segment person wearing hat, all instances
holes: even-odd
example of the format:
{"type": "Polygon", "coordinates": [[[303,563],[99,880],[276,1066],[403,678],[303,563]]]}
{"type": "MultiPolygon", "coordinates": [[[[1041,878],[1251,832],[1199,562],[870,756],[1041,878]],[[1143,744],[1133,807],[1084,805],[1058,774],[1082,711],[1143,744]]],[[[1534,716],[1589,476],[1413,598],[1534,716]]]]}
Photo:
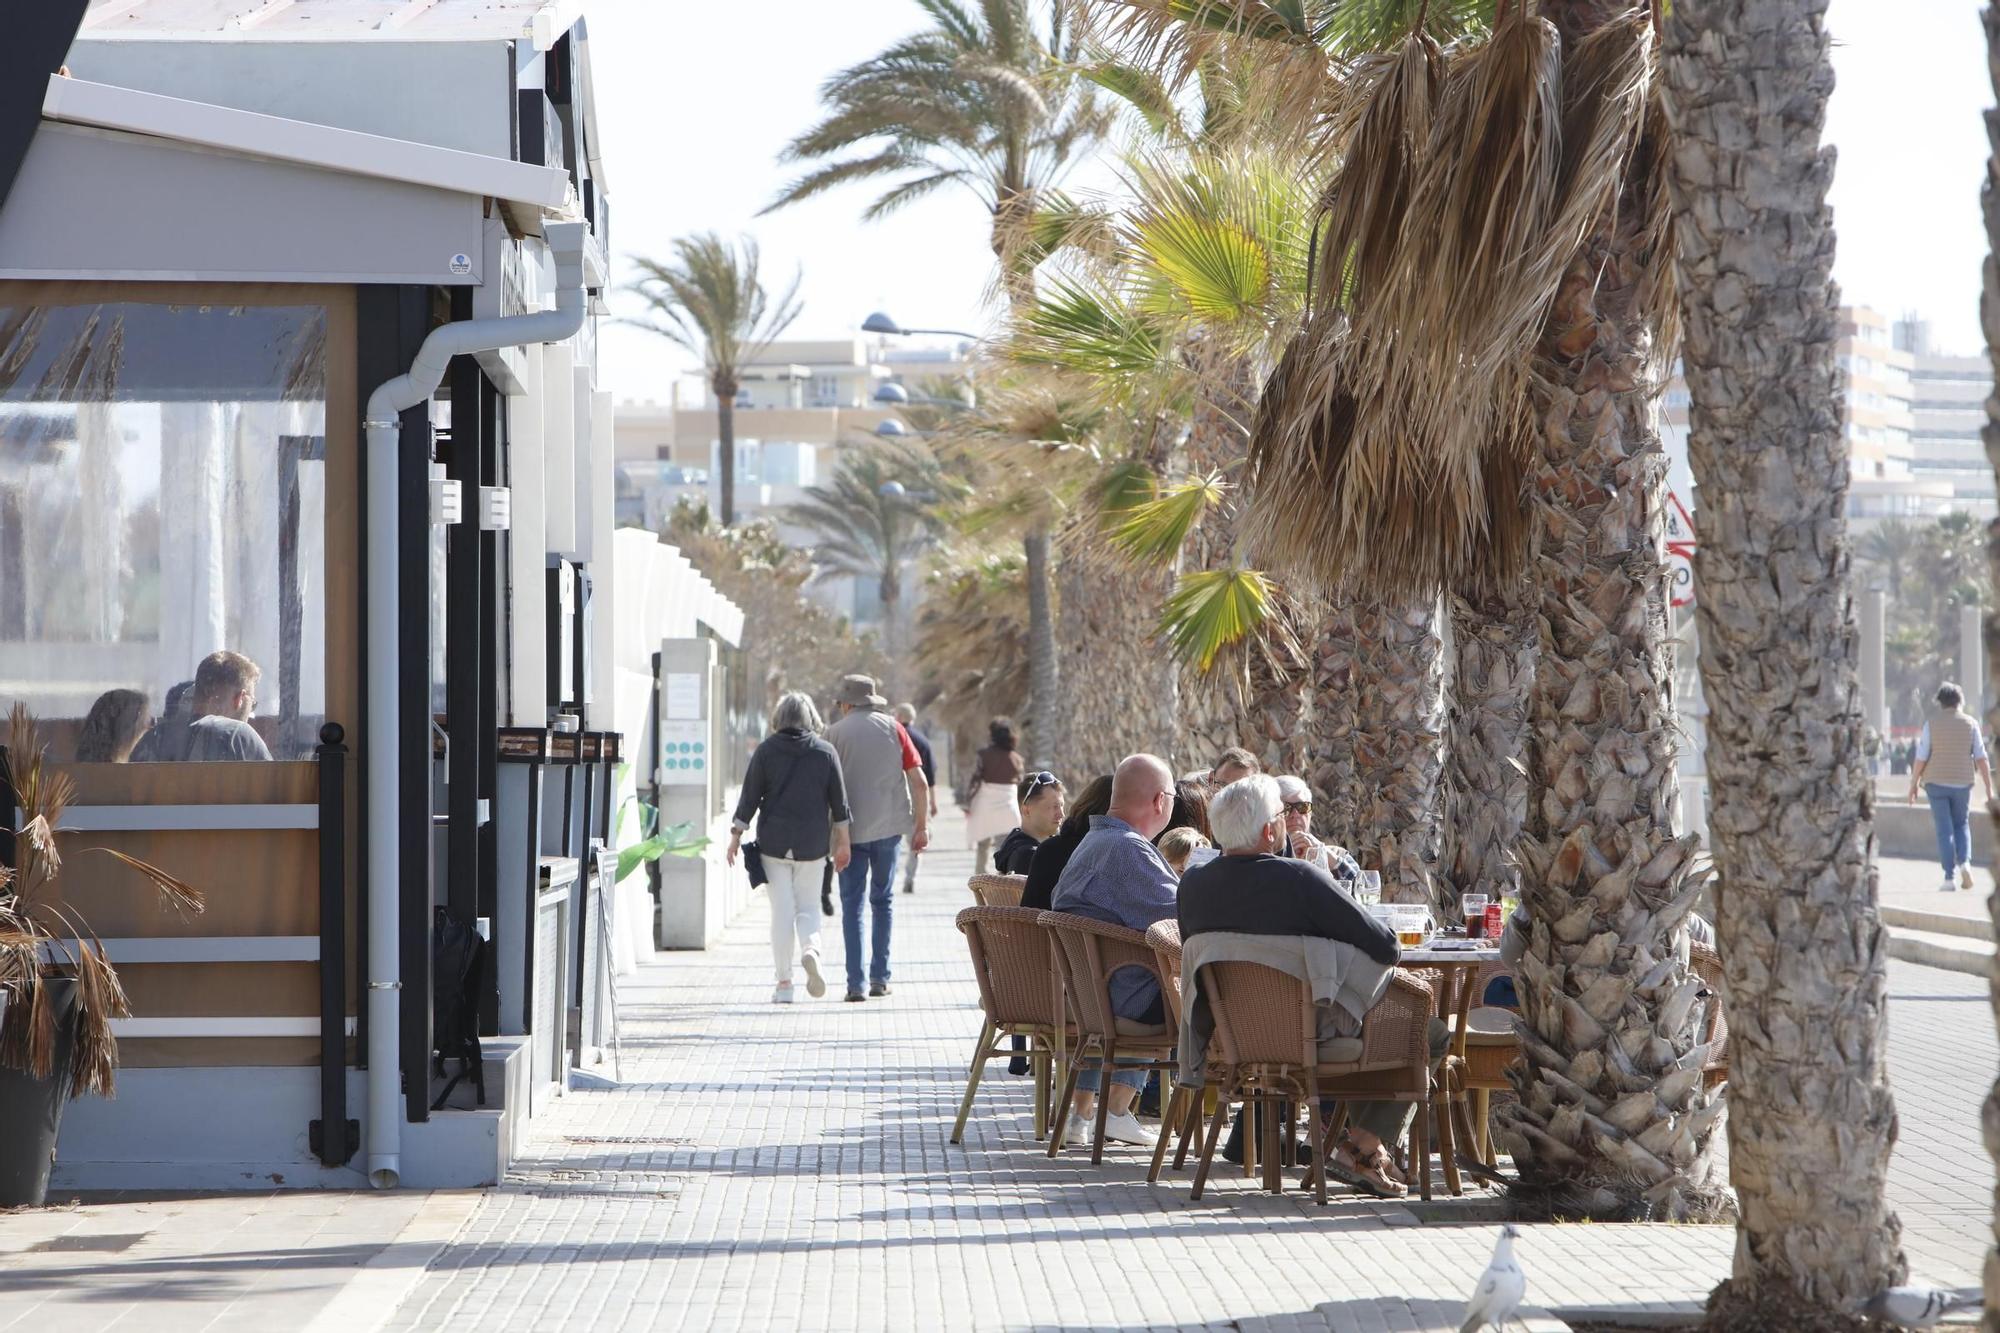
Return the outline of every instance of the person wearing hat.
{"type": "Polygon", "coordinates": [[[920,756],[903,726],[889,712],[872,676],[845,675],[835,698],[840,717],[825,734],[839,756],[851,813],[852,860],[839,874],[848,1002],[889,995],[893,891],[900,840],[908,835],[913,854],[928,846],[929,791],[920,756]],[[871,915],[871,944],[864,987],[861,927],[864,899],[871,915]]]}

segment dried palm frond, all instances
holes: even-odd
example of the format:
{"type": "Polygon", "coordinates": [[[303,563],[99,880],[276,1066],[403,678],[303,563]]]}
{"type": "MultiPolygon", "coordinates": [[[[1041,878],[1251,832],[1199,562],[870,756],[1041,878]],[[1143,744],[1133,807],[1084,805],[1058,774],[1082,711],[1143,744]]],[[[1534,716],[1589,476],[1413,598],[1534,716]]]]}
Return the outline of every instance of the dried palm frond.
{"type": "Polygon", "coordinates": [[[1662,98],[1662,80],[1655,79],[1648,91],[1634,170],[1641,173],[1646,213],[1639,258],[1643,271],[1639,297],[1642,307],[1653,314],[1654,341],[1649,353],[1654,375],[1663,379],[1679,354],[1681,335],[1673,208],[1670,193],[1671,132],[1662,98]]]}

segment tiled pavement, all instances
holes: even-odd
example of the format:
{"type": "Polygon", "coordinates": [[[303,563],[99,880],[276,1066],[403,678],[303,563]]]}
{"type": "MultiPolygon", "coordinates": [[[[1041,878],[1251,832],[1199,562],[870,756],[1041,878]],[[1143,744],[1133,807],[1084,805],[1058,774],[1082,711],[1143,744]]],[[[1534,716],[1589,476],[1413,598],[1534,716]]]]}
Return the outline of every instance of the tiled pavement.
{"type": "MultiPolygon", "coordinates": [[[[978,1019],[962,943],[949,922],[965,901],[966,853],[927,855],[918,895],[897,897],[895,994],[882,1001],[771,1006],[761,902],[708,954],[669,957],[625,985],[625,1086],[575,1094],[548,1119],[510,1186],[490,1195],[397,1313],[393,1328],[568,1328],[1034,1329],[1224,1327],[1243,1329],[1453,1329],[1493,1243],[1493,1206],[1479,1198],[1412,1207],[1266,1196],[1228,1175],[1199,1205],[1188,1201],[1185,1174],[1149,1189],[1140,1153],[1126,1149],[1094,1170],[1080,1148],[1051,1163],[1031,1140],[1026,1082],[999,1075],[982,1091],[964,1149],[945,1143],[978,1019]]],[[[1894,1075],[1906,1094],[1894,1194],[1917,1271],[1952,1286],[1976,1283],[1992,1179],[1974,1117],[1997,1060],[1992,1022],[1976,979],[1894,964],[1894,1075]]],[[[1533,1303],[1549,1309],[1691,1307],[1728,1268],[1733,1235],[1726,1227],[1531,1227],[1521,1244],[1533,1303]]]]}
{"type": "MultiPolygon", "coordinates": [[[[573,1093],[539,1122],[512,1181],[486,1194],[245,1196],[93,1203],[77,1209],[0,1217],[0,1329],[294,1327],[404,1329],[1003,1329],[1162,1328],[1408,1330],[1453,1328],[1494,1238],[1493,1206],[1479,1197],[1410,1207],[1263,1195],[1226,1173],[1200,1205],[1187,1200],[1185,1172],[1149,1189],[1139,1153],[1120,1150],[1094,1170],[1080,1148],[1051,1163],[1031,1140],[1026,1083],[997,1073],[982,1092],[964,1149],[945,1144],[978,1018],[962,944],[952,927],[970,857],[949,851],[927,855],[918,895],[897,897],[895,994],[879,1002],[770,1005],[764,905],[758,901],[713,951],[670,955],[620,985],[624,1001],[623,1086],[573,1093]]],[[[1948,1286],[1977,1282],[1992,1173],[1977,1137],[1976,1109],[1999,1058],[1979,979],[1892,963],[1892,1060],[1903,1124],[1892,1189],[1916,1271],[1948,1286]]],[[[1690,1310],[1728,1266],[1733,1236],[1726,1227],[1530,1227],[1520,1247],[1534,1304],[1545,1309],[1690,1310]]]]}

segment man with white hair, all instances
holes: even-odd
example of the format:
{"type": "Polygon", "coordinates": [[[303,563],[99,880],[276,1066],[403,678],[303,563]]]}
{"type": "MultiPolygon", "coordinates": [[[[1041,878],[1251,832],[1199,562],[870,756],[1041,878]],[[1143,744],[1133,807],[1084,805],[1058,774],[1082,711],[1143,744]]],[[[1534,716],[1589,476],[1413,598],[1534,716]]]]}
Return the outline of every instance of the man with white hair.
{"type": "MultiPolygon", "coordinates": [[[[1170,821],[1175,783],[1166,763],[1151,754],[1135,754],[1122,761],[1114,773],[1108,814],[1090,817],[1090,829],[1064,869],[1052,895],[1052,909],[1141,931],[1175,914],[1177,878],[1152,843],[1170,821]]],[[[1114,972],[1107,982],[1113,1013],[1142,1023],[1164,1024],[1163,996],[1152,973],[1127,966],[1114,972]]],[[[1146,1072],[1113,1072],[1105,1131],[1106,1139],[1150,1147],[1154,1139],[1131,1112],[1132,1101],[1147,1080],[1146,1072]]],[[[1079,1070],[1074,1106],[1079,1117],[1094,1118],[1100,1070],[1079,1070]]]]}
{"type": "MultiPolygon", "coordinates": [[[[1378,977],[1401,958],[1394,932],[1351,898],[1321,865],[1281,854],[1286,839],[1285,806],[1277,780],[1257,774],[1231,784],[1210,800],[1209,823],[1222,854],[1204,866],[1190,869],[1179,883],[1178,913],[1184,947],[1203,934],[1227,932],[1247,936],[1292,936],[1335,941],[1366,958],[1357,967],[1378,977]]],[[[1350,1107],[1350,1126],[1328,1168],[1330,1176],[1378,1197],[1395,1197],[1405,1192],[1384,1143],[1399,1141],[1409,1121],[1409,1103],[1357,1103],[1350,1107]]],[[[1338,998],[1326,1007],[1321,1040],[1359,1036],[1359,1022],[1341,1009],[1338,998]]],[[[1441,1053],[1448,1032],[1434,1019],[1430,1036],[1434,1056],[1441,1053]]]]}

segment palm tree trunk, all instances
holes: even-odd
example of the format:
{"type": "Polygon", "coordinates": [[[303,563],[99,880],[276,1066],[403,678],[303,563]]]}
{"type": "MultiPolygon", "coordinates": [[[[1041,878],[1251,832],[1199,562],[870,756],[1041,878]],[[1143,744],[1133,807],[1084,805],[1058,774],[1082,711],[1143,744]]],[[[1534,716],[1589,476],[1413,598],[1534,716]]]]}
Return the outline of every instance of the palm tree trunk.
{"type": "Polygon", "coordinates": [[[1479,893],[1494,901],[1518,895],[1520,878],[1514,850],[1527,813],[1528,783],[1522,764],[1525,752],[1529,697],[1539,645],[1539,623],[1534,586],[1525,579],[1508,587],[1451,599],[1454,665],[1447,765],[1447,876],[1454,894],[1479,893]]]}
{"type": "Polygon", "coordinates": [[[1162,753],[1170,749],[1176,733],[1178,670],[1174,657],[1156,639],[1159,610],[1170,590],[1170,575],[1160,571],[1137,570],[1090,545],[1096,536],[1089,519],[1079,517],[1063,535],[1059,606],[1056,619],[1061,688],[1055,715],[1062,767],[1054,770],[1081,781],[1110,770],[1124,757],[1136,752],[1162,753]]]}
{"type": "MultiPolygon", "coordinates": [[[[1675,956],[1676,935],[1704,885],[1696,867],[1697,839],[1677,833],[1677,746],[1662,556],[1664,460],[1651,423],[1653,345],[1659,314],[1644,303],[1648,182],[1641,164],[1566,273],[1538,349],[1534,406],[1538,438],[1528,478],[1540,579],[1541,653],[1530,698],[1529,772],[1541,798],[1530,805],[1520,848],[1522,895],[1534,922],[1516,978],[1522,1001],[1523,1063],[1512,1072],[1519,1098],[1498,1114],[1501,1139],[1515,1152],[1519,1203],[1564,1214],[1682,1218],[1706,1212],[1716,1189],[1709,1149],[1722,1104],[1704,1089],[1697,1057],[1700,983],[1675,956]]],[[[1555,24],[1568,49],[1627,8],[1610,0],[1546,0],[1540,13],[1555,24]]]]}
{"type": "Polygon", "coordinates": [[[718,471],[720,512],[719,521],[724,527],[733,526],[735,515],[734,392],[727,395],[718,394],[718,471]]]}
{"type": "Polygon", "coordinates": [[[1834,162],[1820,137],[1833,77],[1821,0],[1680,0],[1667,29],[1665,72],[1675,118],[1671,176],[1691,417],[1689,455],[1697,488],[1695,586],[1707,739],[1719,943],[1730,1015],[1730,1168],[1740,1207],[1734,1272],[1710,1303],[1710,1328],[1757,1329],[1838,1317],[1908,1274],[1884,1191],[1897,1120],[1886,1071],[1886,932],[1878,913],[1870,778],[1865,757],[1845,512],[1849,463],[1838,411],[1838,296],[1830,280],[1835,240],[1825,197],[1834,162]]]}
{"type": "MultiPolygon", "coordinates": [[[[1987,176],[1981,192],[1981,206],[1990,247],[1982,269],[1981,317],[1991,365],[2000,381],[2000,122],[1989,114],[1986,118],[1990,149],[1987,176]]],[[[1983,1327],[1991,1333],[2000,1333],[2000,1193],[1996,1193],[1992,1237],[1983,1268],[1984,1304],[1983,1327]]],[[[1996,1081],[1982,1108],[1983,1141],[1990,1157],[2000,1164],[2000,1079],[1996,1081]]],[[[1988,44],[1990,77],[1996,92],[2000,95],[2000,4],[1988,4],[1981,14],[1988,44]]],[[[2000,402],[1988,396],[1982,438],[1989,463],[2000,477],[2000,402]]],[[[1984,625],[1989,678],[2000,668],[2000,617],[1987,615],[1984,625]]],[[[1988,549],[1994,585],[2000,589],[2000,519],[1988,524],[1988,549]]],[[[1996,1023],[2000,1025],[2000,974],[1993,976],[1990,988],[1996,1023]]],[[[1989,898],[1996,941],[2000,941],[2000,892],[1989,898]]],[[[2000,722],[2000,705],[1985,719],[1989,736],[2000,722]]],[[[1989,814],[2000,832],[2000,803],[1989,802],[1989,814]]]]}
{"type": "Polygon", "coordinates": [[[1037,521],[1023,539],[1028,607],[1029,710],[1028,747],[1037,768],[1050,769],[1056,762],[1057,727],[1056,712],[1058,688],[1051,572],[1049,567],[1050,533],[1046,520],[1037,521]]]}
{"type": "Polygon", "coordinates": [[[1324,834],[1351,850],[1363,868],[1382,871],[1384,900],[1440,906],[1437,882],[1440,783],[1443,761],[1443,657],[1435,604],[1428,601],[1400,604],[1336,596],[1315,649],[1315,692],[1311,779],[1324,834]]]}

